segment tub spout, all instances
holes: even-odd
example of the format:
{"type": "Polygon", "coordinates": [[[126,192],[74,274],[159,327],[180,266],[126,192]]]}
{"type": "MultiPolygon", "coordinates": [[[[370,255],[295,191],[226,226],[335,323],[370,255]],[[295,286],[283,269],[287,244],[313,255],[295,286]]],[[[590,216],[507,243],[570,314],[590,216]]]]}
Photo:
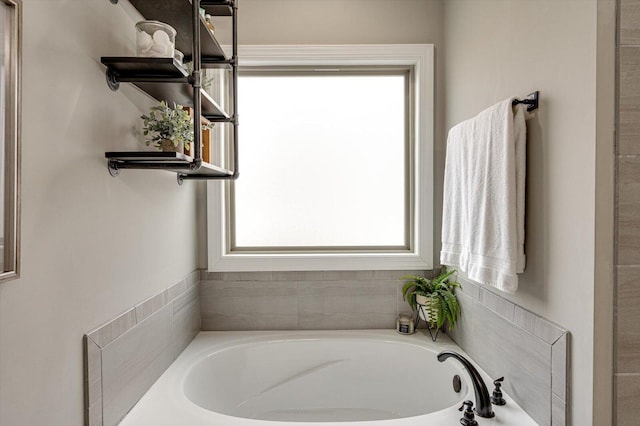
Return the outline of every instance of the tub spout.
{"type": "Polygon", "coordinates": [[[453,351],[444,351],[437,355],[438,361],[442,362],[451,357],[459,361],[469,374],[474,388],[475,398],[475,408],[474,410],[478,416],[486,418],[494,417],[489,392],[484,382],[476,368],[463,356],[453,351]]]}

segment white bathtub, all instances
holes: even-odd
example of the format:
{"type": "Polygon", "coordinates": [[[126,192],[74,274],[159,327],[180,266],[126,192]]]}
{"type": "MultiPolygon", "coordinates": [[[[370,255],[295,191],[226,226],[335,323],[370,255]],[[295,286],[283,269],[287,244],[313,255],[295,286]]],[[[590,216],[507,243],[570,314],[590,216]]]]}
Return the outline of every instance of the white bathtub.
{"type": "MultiPolygon", "coordinates": [[[[465,399],[475,400],[467,373],[457,361],[450,359],[440,364],[435,355],[443,350],[454,350],[464,355],[463,351],[443,335],[435,344],[423,334],[400,336],[392,330],[374,331],[201,332],[197,337],[121,422],[121,426],[270,426],[279,425],[290,426],[307,424],[322,425],[361,426],[457,425],[461,416],[458,408],[465,399]],[[452,379],[457,373],[462,379],[462,389],[458,394],[453,390],[452,379]]],[[[500,425],[525,426],[537,424],[506,395],[507,406],[493,408],[497,416],[491,419],[476,418],[480,425],[500,425]]],[[[482,372],[490,392],[492,388],[491,380],[482,372]]]]}

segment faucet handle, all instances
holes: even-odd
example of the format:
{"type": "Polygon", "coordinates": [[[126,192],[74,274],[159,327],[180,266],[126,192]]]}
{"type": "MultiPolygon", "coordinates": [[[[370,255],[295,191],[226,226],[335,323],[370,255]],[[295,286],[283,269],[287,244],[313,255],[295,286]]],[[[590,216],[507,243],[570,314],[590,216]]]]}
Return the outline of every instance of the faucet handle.
{"type": "Polygon", "coordinates": [[[465,400],[459,410],[459,411],[463,411],[465,409],[463,416],[460,420],[461,425],[466,426],[477,426],[478,424],[475,419],[475,415],[473,409],[473,401],[469,400],[465,400]],[[466,405],[466,410],[465,408],[466,405]]]}
{"type": "Polygon", "coordinates": [[[504,381],[504,377],[502,377],[497,379],[493,382],[495,387],[491,399],[492,404],[496,405],[501,406],[506,404],[506,400],[503,397],[502,391],[501,390],[502,382],[504,381]]]}

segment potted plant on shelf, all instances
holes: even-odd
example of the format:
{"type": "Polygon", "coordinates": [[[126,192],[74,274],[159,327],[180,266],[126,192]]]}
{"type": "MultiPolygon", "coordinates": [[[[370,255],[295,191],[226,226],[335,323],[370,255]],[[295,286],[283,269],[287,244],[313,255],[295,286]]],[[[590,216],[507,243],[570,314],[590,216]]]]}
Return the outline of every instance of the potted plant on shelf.
{"type": "Polygon", "coordinates": [[[159,105],[151,108],[149,115],[142,115],[144,135],[147,137],[146,144],[148,147],[152,143],[164,152],[176,152],[183,153],[185,149],[189,150],[190,145],[193,141],[194,135],[194,129],[193,122],[188,111],[185,111],[181,105],[174,104],[172,109],[164,100],[159,105]]]}
{"type": "Polygon", "coordinates": [[[420,318],[427,322],[430,328],[434,328],[437,332],[441,330],[446,322],[450,331],[454,328],[461,312],[460,306],[455,293],[455,289],[461,287],[459,283],[450,277],[457,271],[455,270],[448,271],[444,266],[439,275],[432,279],[416,276],[404,276],[401,278],[407,282],[402,286],[403,299],[408,302],[411,307],[414,311],[418,311],[420,318]]]}

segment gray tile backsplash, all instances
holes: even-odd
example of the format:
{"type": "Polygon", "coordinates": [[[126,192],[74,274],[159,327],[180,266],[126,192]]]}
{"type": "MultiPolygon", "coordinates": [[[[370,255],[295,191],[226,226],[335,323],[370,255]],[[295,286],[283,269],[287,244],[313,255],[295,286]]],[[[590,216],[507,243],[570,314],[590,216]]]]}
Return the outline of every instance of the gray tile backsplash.
{"type": "Polygon", "coordinates": [[[171,307],[173,311],[172,338],[174,349],[174,359],[184,350],[200,331],[201,327],[200,302],[200,295],[199,286],[194,285],[182,294],[177,296],[173,301],[171,307]]]}
{"type": "MultiPolygon", "coordinates": [[[[289,272],[195,273],[131,308],[108,323],[85,336],[85,384],[87,425],[116,425],[146,391],[201,330],[371,329],[394,328],[398,313],[411,313],[411,309],[402,298],[403,275],[430,276],[431,271],[314,271],[310,272],[289,272]]],[[[509,301],[486,288],[461,278],[464,289],[457,294],[463,312],[455,330],[448,334],[485,370],[494,377],[506,376],[504,389],[541,425],[567,425],[569,335],[565,330],[509,301]]]]}
{"type": "Polygon", "coordinates": [[[552,412],[553,426],[563,426],[571,424],[568,418],[568,412],[566,402],[554,394],[552,397],[552,412]]]}
{"type": "Polygon", "coordinates": [[[299,282],[297,290],[298,316],[298,329],[355,329],[378,328],[393,328],[397,314],[396,300],[397,296],[396,281],[382,280],[372,281],[317,281],[299,282]],[[363,296],[367,298],[363,304],[363,296]]]}
{"type": "Polygon", "coordinates": [[[139,323],[148,317],[162,308],[167,304],[167,292],[166,290],[146,300],[135,306],[136,323],[139,323]]]}
{"type": "Polygon", "coordinates": [[[132,307],[105,325],[88,334],[88,337],[100,347],[102,348],[123,334],[136,324],[136,319],[135,308],[132,307]]]}
{"type": "Polygon", "coordinates": [[[479,300],[481,300],[483,305],[490,310],[501,316],[510,322],[514,322],[515,305],[512,303],[498,296],[490,291],[486,289],[480,289],[479,296],[480,294],[479,300]]]}
{"type": "Polygon", "coordinates": [[[568,334],[563,334],[552,346],[552,360],[552,393],[562,400],[566,402],[568,393],[568,373],[567,369],[569,364],[568,356],[569,336],[568,334]]]}
{"type": "Polygon", "coordinates": [[[567,424],[568,379],[569,369],[568,359],[569,343],[569,335],[567,331],[515,304],[486,288],[481,288],[464,278],[460,278],[463,289],[457,293],[463,314],[454,331],[448,332],[449,336],[462,348],[489,374],[495,378],[505,376],[504,389],[542,426],[550,425],[567,424]]]}
{"type": "Polygon", "coordinates": [[[84,336],[85,378],[85,423],[89,426],[107,426],[116,425],[199,332],[201,327],[199,287],[198,283],[200,272],[196,271],[183,280],[127,310],[110,321],[84,336]]]}
{"type": "Polygon", "coordinates": [[[116,425],[174,360],[174,352],[172,344],[172,306],[165,306],[107,345],[102,348],[103,425],[116,425]]]}
{"type": "Polygon", "coordinates": [[[201,284],[202,300],[202,330],[218,330],[315,329],[355,329],[394,328],[398,312],[412,312],[406,302],[402,301],[400,276],[409,275],[426,275],[428,271],[415,270],[411,271],[309,271],[218,273],[204,273],[201,284]]]}
{"type": "Polygon", "coordinates": [[[538,317],[534,314],[526,310],[519,306],[515,306],[514,313],[514,323],[519,327],[523,329],[532,334],[535,334],[536,324],[538,317]]]}
{"type": "Polygon", "coordinates": [[[102,356],[100,348],[88,336],[84,336],[84,358],[85,396],[85,411],[86,423],[90,425],[102,424],[102,376],[101,372],[102,360],[102,356]]]}
{"type": "MultiPolygon", "coordinates": [[[[283,330],[297,328],[297,283],[286,281],[263,281],[259,280],[237,281],[216,281],[201,281],[201,306],[202,330],[283,330]]],[[[235,274],[226,274],[232,278],[240,278],[235,274]]],[[[261,278],[261,272],[255,275],[261,278]]]]}
{"type": "MultiPolygon", "coordinates": [[[[471,356],[489,374],[494,378],[505,376],[504,388],[540,425],[549,424],[550,416],[549,402],[551,394],[551,348],[535,336],[525,333],[514,324],[509,322],[479,303],[474,303],[471,314],[473,327],[471,337],[475,341],[472,346],[471,356]]],[[[456,342],[465,350],[465,343],[456,342]]]]}
{"type": "Polygon", "coordinates": [[[187,284],[185,279],[174,284],[167,288],[166,292],[167,294],[167,300],[172,300],[174,299],[186,291],[187,287],[187,284]]]}

